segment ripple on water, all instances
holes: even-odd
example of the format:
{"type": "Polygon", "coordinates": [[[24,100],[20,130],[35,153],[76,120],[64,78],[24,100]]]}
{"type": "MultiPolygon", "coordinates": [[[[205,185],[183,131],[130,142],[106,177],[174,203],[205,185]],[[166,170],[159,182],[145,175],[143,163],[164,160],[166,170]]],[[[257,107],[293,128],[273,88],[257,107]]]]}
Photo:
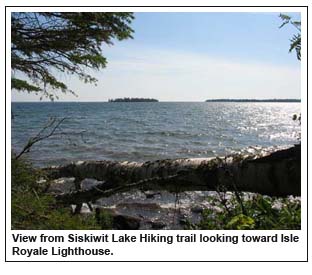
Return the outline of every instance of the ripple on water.
{"type": "Polygon", "coordinates": [[[12,103],[12,109],[16,117],[12,121],[12,148],[18,152],[27,143],[28,139],[38,133],[47,122],[50,117],[69,117],[62,126],[62,131],[68,133],[64,136],[56,136],[34,146],[28,156],[37,165],[57,165],[60,160],[101,159],[109,159],[139,161],[153,160],[164,157],[177,158],[194,157],[204,155],[220,155],[247,150],[251,146],[269,147],[274,146],[288,146],[297,142],[300,125],[292,120],[292,115],[300,112],[300,103],[256,103],[163,103],[154,104],[137,104],[133,103],[123,104],[99,103],[12,103]],[[83,136],[77,133],[84,131],[83,136]]]}

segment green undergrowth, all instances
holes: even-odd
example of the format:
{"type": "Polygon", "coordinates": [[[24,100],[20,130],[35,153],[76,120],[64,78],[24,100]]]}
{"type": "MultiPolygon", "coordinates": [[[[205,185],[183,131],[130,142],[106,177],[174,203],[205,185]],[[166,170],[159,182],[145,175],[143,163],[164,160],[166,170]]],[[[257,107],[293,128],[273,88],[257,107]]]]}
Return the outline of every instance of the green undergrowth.
{"type": "Polygon", "coordinates": [[[201,221],[197,224],[187,222],[185,229],[216,230],[248,230],[252,229],[259,230],[295,230],[301,228],[301,204],[300,199],[291,197],[285,198],[277,198],[255,194],[249,196],[245,196],[242,194],[233,194],[229,199],[223,194],[219,194],[219,196],[213,197],[209,197],[209,208],[204,210],[203,212],[201,221]]]}
{"type": "Polygon", "coordinates": [[[53,196],[47,194],[46,191],[48,186],[47,182],[41,180],[45,177],[39,170],[35,169],[25,161],[12,158],[11,165],[11,216],[11,225],[12,229],[26,230],[54,230],[59,229],[63,230],[70,229],[101,229],[93,215],[72,215],[69,207],[58,206],[53,196]]]}

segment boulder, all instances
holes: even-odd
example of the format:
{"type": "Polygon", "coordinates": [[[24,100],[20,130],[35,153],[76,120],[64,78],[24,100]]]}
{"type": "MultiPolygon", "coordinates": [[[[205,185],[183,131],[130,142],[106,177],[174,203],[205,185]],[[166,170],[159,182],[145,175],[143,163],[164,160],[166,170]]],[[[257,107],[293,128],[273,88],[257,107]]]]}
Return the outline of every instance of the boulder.
{"type": "Polygon", "coordinates": [[[113,217],[113,227],[114,229],[125,230],[136,230],[140,228],[140,225],[141,219],[137,217],[126,215],[118,214],[114,216],[113,217]]]}

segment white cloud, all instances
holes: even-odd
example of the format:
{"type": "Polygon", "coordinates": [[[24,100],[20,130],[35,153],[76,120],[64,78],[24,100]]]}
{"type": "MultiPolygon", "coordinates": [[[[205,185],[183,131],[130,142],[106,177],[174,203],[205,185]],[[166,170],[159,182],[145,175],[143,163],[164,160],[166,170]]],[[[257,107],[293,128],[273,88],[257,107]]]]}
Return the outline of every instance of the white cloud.
{"type": "Polygon", "coordinates": [[[208,98],[300,98],[300,68],[282,65],[267,64],[256,62],[242,62],[200,54],[187,53],[170,50],[154,50],[130,46],[126,48],[111,48],[109,54],[112,56],[108,58],[109,63],[107,68],[96,74],[99,81],[97,87],[82,84],[77,80],[71,81],[70,86],[78,92],[79,98],[74,98],[70,96],[61,96],[59,100],[104,101],[109,98],[122,97],[152,97],[164,101],[202,101],[208,98]]]}

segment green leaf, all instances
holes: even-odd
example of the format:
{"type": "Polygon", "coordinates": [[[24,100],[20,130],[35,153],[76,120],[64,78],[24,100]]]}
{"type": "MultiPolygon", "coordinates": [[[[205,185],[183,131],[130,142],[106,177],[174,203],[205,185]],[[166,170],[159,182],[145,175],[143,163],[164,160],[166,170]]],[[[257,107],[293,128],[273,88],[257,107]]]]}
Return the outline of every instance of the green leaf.
{"type": "Polygon", "coordinates": [[[250,217],[243,214],[238,214],[240,215],[235,216],[227,223],[226,228],[229,229],[236,229],[241,230],[254,229],[255,225],[255,223],[254,219],[250,217]]]}

